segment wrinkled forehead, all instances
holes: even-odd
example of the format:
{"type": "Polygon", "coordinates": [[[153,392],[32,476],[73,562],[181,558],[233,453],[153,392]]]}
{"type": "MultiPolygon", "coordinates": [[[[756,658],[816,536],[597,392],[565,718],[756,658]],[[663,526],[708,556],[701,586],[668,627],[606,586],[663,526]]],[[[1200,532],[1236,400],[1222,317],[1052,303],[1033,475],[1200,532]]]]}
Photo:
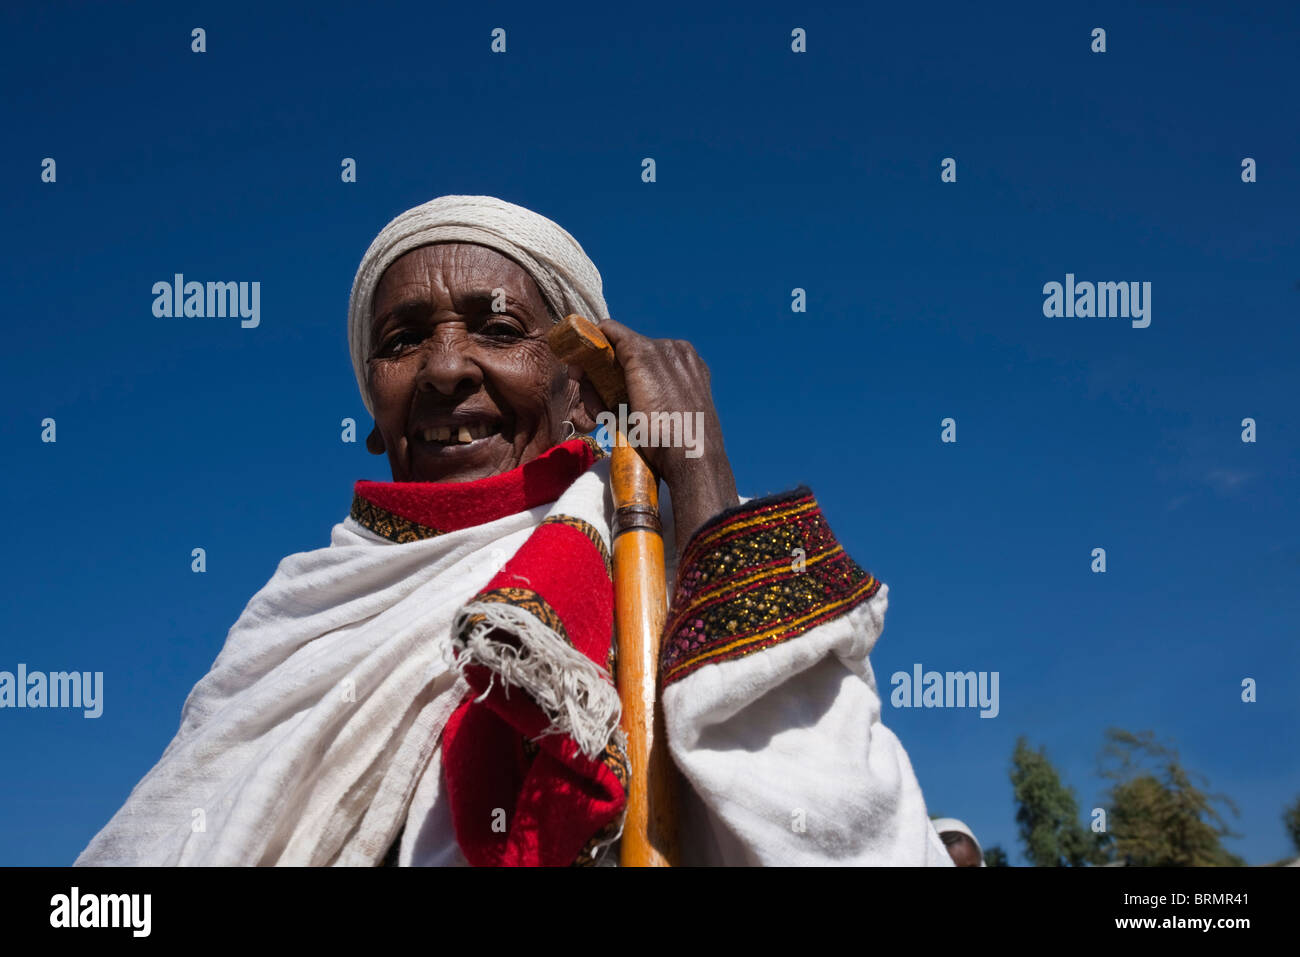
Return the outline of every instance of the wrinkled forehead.
{"type": "Polygon", "coordinates": [[[458,301],[462,299],[471,303],[486,297],[503,305],[508,303],[521,304],[538,314],[539,319],[557,320],[557,309],[546,297],[542,287],[525,267],[500,251],[485,245],[463,242],[439,242],[417,247],[401,255],[386,268],[376,286],[371,305],[371,322],[377,322],[395,302],[447,295],[458,301]]]}

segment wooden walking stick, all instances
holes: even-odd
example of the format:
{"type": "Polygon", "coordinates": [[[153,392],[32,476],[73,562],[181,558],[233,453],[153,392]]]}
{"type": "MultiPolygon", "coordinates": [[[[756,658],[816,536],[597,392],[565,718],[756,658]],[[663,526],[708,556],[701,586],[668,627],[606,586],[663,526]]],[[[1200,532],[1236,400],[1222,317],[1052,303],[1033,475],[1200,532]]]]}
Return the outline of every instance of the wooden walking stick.
{"type": "MultiPolygon", "coordinates": [[[[611,458],[611,483],[615,514],[612,536],[615,629],[618,652],[616,681],[622,703],[622,727],[626,735],[631,772],[626,818],[620,846],[621,866],[671,866],[676,860],[675,770],[668,754],[657,690],[659,643],[666,615],[664,548],[658,510],[658,481],[639,454],[616,431],[611,458]]],[[[608,408],[616,412],[627,400],[626,384],[610,343],[593,322],[572,314],[548,333],[550,349],[562,362],[582,368],[608,408]]]]}

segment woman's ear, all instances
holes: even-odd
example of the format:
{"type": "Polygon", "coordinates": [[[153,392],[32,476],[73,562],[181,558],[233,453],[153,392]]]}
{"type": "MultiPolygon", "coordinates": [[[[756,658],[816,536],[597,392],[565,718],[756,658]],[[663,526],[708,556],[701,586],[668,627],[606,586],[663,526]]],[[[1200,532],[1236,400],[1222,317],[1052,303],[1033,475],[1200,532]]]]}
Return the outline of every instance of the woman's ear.
{"type": "Polygon", "coordinates": [[[381,434],[376,423],[376,425],[366,439],[366,449],[373,454],[382,455],[387,451],[381,434]]]}
{"type": "Polygon", "coordinates": [[[596,417],[606,409],[595,389],[577,366],[569,366],[568,396],[569,400],[567,417],[573,424],[578,433],[588,433],[596,429],[598,424],[596,417]]]}

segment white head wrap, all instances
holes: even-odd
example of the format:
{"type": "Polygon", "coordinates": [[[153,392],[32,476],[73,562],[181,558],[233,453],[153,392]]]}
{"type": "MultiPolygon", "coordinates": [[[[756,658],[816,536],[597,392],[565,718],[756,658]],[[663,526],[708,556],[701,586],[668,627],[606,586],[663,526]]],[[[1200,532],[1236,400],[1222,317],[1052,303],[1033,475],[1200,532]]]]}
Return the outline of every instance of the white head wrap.
{"type": "Polygon", "coordinates": [[[987,866],[984,860],[984,853],[979,841],[969,827],[959,820],[950,818],[939,818],[931,822],[936,832],[941,835],[947,832],[956,832],[966,835],[975,845],[980,856],[980,867],[987,866]]]}
{"type": "Polygon", "coordinates": [[[352,285],[348,321],[349,344],[355,375],[367,410],[374,415],[368,388],[366,363],[371,351],[373,294],[385,270],[398,258],[416,247],[442,242],[465,242],[491,247],[519,264],[537,284],[545,300],[559,318],[575,312],[597,323],[608,316],[600,274],[577,241],[565,230],[546,217],[494,197],[445,195],[402,213],[385,226],[364,254],[352,285]]]}

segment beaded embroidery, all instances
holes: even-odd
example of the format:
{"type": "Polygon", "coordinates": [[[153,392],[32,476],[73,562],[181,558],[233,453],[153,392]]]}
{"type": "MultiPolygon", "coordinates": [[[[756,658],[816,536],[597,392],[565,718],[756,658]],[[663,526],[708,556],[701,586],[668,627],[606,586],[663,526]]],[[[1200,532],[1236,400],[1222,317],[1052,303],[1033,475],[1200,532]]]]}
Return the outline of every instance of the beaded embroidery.
{"type": "Polygon", "coordinates": [[[851,610],[877,593],[881,583],[862,569],[842,550],[809,489],[800,489],[786,495],[750,502],[708,525],[693,537],[682,560],[661,653],[660,674],[664,688],[708,664],[731,660],[786,641],[851,610]]]}

